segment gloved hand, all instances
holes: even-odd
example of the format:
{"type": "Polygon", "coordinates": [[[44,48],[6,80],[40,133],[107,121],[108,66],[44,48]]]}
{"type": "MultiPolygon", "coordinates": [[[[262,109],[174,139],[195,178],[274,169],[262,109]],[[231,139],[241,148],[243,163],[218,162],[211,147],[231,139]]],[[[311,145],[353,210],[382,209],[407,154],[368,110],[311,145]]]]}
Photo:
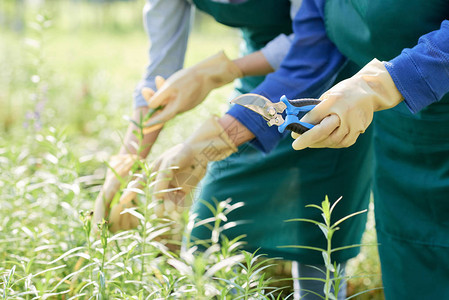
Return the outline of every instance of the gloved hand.
{"type": "Polygon", "coordinates": [[[183,143],[179,144],[165,152],[153,163],[153,172],[158,172],[154,184],[154,196],[159,199],[164,200],[164,202],[172,201],[177,204],[181,204],[185,197],[196,187],[199,182],[205,175],[208,162],[222,160],[238,150],[224,129],[220,124],[215,116],[208,120],[183,143]],[[176,187],[180,189],[175,192],[176,187]]]}
{"type": "Polygon", "coordinates": [[[365,131],[372,121],[374,112],[387,109],[396,106],[404,99],[397,89],[390,75],[382,62],[374,59],[356,74],[350,78],[342,81],[323,94],[319,99],[323,101],[302,118],[301,121],[318,125],[301,135],[292,132],[292,136],[295,140],[292,145],[295,150],[300,150],[308,147],[313,148],[336,148],[349,147],[355,143],[359,135],[365,131]]]}
{"type": "MultiPolygon", "coordinates": [[[[121,184],[119,180],[111,169],[108,169],[105,181],[99,194],[96,199],[95,204],[93,218],[93,224],[99,223],[109,215],[109,210],[111,202],[119,189],[121,184]]],[[[129,172],[134,164],[138,158],[138,155],[126,154],[119,154],[111,157],[109,164],[112,169],[125,181],[129,176],[129,172]]],[[[97,228],[94,225],[93,228],[97,228]]]]}
{"type": "MultiPolygon", "coordinates": [[[[139,223],[139,219],[133,215],[129,213],[121,213],[127,208],[135,207],[138,205],[134,201],[137,195],[137,193],[131,189],[128,189],[123,192],[117,204],[112,207],[110,212],[109,221],[109,230],[114,233],[120,230],[129,230],[137,227],[139,223]]],[[[139,178],[136,180],[134,180],[129,183],[127,188],[140,189],[143,185],[139,180],[145,180],[145,178],[139,178]]]]}
{"type": "MultiPolygon", "coordinates": [[[[108,218],[110,224],[110,230],[113,232],[120,230],[125,230],[133,228],[138,225],[138,219],[130,214],[120,214],[125,208],[135,206],[133,201],[136,196],[136,193],[129,191],[125,191],[121,196],[118,202],[114,207],[110,208],[111,202],[119,189],[121,184],[111,169],[108,169],[104,183],[100,192],[96,199],[95,204],[93,218],[93,223],[96,224],[100,222],[104,219],[108,218]]],[[[130,177],[129,173],[134,163],[139,159],[137,154],[120,154],[118,155],[112,156],[109,162],[110,167],[119,175],[121,179],[127,181],[130,177]]],[[[142,88],[142,94],[147,103],[154,94],[154,91],[149,88],[142,88]]],[[[93,226],[94,232],[98,227],[93,226]]]]}
{"type": "Polygon", "coordinates": [[[166,122],[178,114],[184,112],[193,108],[203,101],[210,91],[231,82],[235,79],[243,76],[241,71],[234,62],[233,62],[222,52],[221,52],[189,68],[180,70],[171,76],[165,81],[162,77],[156,77],[156,83],[158,86],[158,90],[150,100],[148,106],[153,109],[164,105],[162,111],[153,117],[146,123],[147,127],[144,129],[144,133],[150,132],[154,130],[154,124],[166,122]]]}

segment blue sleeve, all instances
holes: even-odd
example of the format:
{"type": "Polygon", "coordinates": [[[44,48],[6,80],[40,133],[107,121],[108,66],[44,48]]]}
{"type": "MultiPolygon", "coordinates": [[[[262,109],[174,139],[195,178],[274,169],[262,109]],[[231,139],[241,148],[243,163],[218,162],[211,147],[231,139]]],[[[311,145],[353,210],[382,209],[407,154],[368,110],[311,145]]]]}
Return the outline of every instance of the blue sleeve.
{"type": "MultiPolygon", "coordinates": [[[[336,76],[346,62],[346,58],[340,53],[336,47],[327,37],[324,21],[324,0],[304,0],[293,22],[294,39],[287,55],[276,72],[269,74],[263,82],[252,92],[265,96],[274,102],[278,102],[281,96],[285,94],[290,99],[309,97],[318,97],[331,86],[336,76]]],[[[227,112],[250,130],[257,137],[250,142],[257,148],[264,152],[269,152],[276,146],[284,135],[278,132],[277,126],[269,127],[264,119],[257,114],[241,106],[235,105],[227,112]]]]}
{"type": "Polygon", "coordinates": [[[147,66],[145,74],[134,90],[134,107],[148,106],[141,93],[142,87],[148,87],[156,90],[154,81],[157,74],[167,78],[183,67],[184,60],[189,32],[191,9],[191,5],[185,0],[146,0],[143,15],[144,28],[149,40],[149,48],[148,52],[149,62],[147,66]]]}
{"type": "MultiPolygon", "coordinates": [[[[281,34],[267,44],[261,51],[270,65],[275,70],[279,69],[281,63],[285,57],[291,47],[291,44],[294,38],[294,34],[293,33],[289,35],[281,34]]],[[[293,21],[302,3],[302,0],[290,0],[291,4],[290,13],[291,18],[293,21]]]]}
{"type": "Polygon", "coordinates": [[[449,20],[443,21],[440,29],[429,33],[420,38],[417,45],[411,49],[404,49],[400,55],[390,61],[385,63],[385,65],[397,87],[403,96],[405,102],[410,110],[415,113],[432,103],[440,100],[445,94],[449,92],[449,20]]]}
{"type": "Polygon", "coordinates": [[[282,62],[289,50],[293,39],[293,33],[288,36],[284,34],[281,34],[267,44],[261,51],[267,61],[274,70],[279,69],[282,62]]]}

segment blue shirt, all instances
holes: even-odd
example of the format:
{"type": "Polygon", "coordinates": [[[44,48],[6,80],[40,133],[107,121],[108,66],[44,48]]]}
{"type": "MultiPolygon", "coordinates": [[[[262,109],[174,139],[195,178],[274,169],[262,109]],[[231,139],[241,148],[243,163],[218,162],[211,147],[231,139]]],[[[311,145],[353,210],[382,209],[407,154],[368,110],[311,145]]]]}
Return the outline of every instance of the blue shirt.
{"type": "MultiPolygon", "coordinates": [[[[148,87],[156,90],[154,79],[158,75],[167,78],[183,67],[185,54],[189,35],[189,30],[191,18],[191,12],[193,5],[190,0],[146,0],[143,12],[144,27],[149,40],[148,54],[149,60],[145,73],[142,79],[135,88],[133,96],[135,108],[148,105],[141,94],[142,87],[148,87]]],[[[288,36],[281,34],[260,50],[274,70],[278,69],[280,64],[290,47],[293,36],[288,36]]],[[[290,0],[291,4],[290,14],[293,19],[301,4],[302,0],[290,0]]],[[[214,0],[220,2],[237,3],[236,0],[214,0]]]]}
{"type": "Polygon", "coordinates": [[[449,20],[442,21],[440,29],[429,33],[420,38],[417,45],[410,49],[404,49],[400,55],[386,63],[385,64],[396,86],[403,96],[404,100],[411,112],[415,113],[432,103],[439,101],[445,94],[449,92],[449,20]]]}
{"type": "MultiPolygon", "coordinates": [[[[328,89],[347,60],[327,36],[324,21],[324,8],[325,0],[305,0],[293,21],[294,38],[290,49],[277,71],[267,76],[264,82],[252,92],[263,95],[275,102],[279,101],[280,97],[285,94],[289,99],[309,97],[317,98],[328,89]]],[[[442,98],[449,90],[449,21],[444,21],[440,29],[425,35],[419,40],[418,45],[411,49],[406,49],[398,56],[385,64],[393,79],[398,89],[404,97],[407,105],[413,113],[442,98]]],[[[227,112],[250,130],[256,137],[251,143],[257,148],[264,152],[268,152],[276,146],[284,135],[278,132],[277,126],[269,127],[261,116],[243,107],[235,105],[227,112]]]]}

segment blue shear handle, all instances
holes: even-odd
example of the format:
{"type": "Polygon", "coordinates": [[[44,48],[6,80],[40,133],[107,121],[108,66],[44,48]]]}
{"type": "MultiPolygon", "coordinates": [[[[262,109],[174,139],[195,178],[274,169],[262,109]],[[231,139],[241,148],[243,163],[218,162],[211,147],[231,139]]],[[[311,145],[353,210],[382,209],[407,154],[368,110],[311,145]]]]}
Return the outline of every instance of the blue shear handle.
{"type": "Polygon", "coordinates": [[[286,115],[284,123],[278,127],[278,132],[283,133],[286,129],[297,133],[302,134],[310,129],[314,127],[314,125],[307,123],[299,121],[306,113],[313,109],[316,105],[320,103],[320,100],[312,99],[304,99],[288,100],[285,95],[280,99],[286,106],[286,115]]]}

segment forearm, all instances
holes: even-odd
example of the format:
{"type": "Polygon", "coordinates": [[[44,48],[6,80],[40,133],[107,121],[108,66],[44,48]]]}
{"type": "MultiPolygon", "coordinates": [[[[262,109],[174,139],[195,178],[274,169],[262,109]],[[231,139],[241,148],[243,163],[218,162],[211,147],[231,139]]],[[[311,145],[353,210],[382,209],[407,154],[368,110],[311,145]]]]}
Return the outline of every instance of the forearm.
{"type": "Polygon", "coordinates": [[[252,140],[255,136],[251,131],[236,119],[232,115],[226,114],[218,120],[219,124],[224,128],[229,137],[232,141],[237,147],[246,142],[252,140]]]}
{"type": "MultiPolygon", "coordinates": [[[[272,101],[277,102],[283,94],[290,99],[310,97],[319,97],[325,90],[331,86],[340,70],[344,65],[346,60],[327,36],[322,16],[324,11],[324,6],[318,6],[312,1],[303,2],[302,10],[295,18],[293,27],[295,36],[287,55],[281,64],[279,69],[267,76],[262,84],[251,92],[263,95],[272,101]]],[[[256,136],[251,142],[256,148],[266,153],[270,152],[284,136],[278,130],[276,126],[269,127],[264,119],[257,114],[241,106],[235,105],[227,112],[238,120],[256,136]]]]}
{"type": "Polygon", "coordinates": [[[405,98],[405,102],[411,111],[415,113],[434,102],[439,101],[443,96],[449,92],[449,21],[443,21],[440,29],[429,33],[421,37],[417,45],[410,49],[404,49],[400,55],[388,62],[385,65],[398,89],[405,98]]]}
{"type": "MultiPolygon", "coordinates": [[[[144,135],[141,131],[142,129],[137,127],[134,123],[130,122],[130,124],[128,128],[121,148],[119,154],[138,154],[142,158],[146,157],[150,151],[152,146],[155,142],[162,128],[156,129],[144,135]]],[[[132,118],[134,122],[138,124],[142,124],[141,119],[145,117],[148,112],[148,107],[140,107],[135,110],[132,118]]]]}
{"type": "Polygon", "coordinates": [[[144,8],[143,19],[145,31],[149,39],[148,56],[149,62],[146,68],[145,74],[135,89],[134,93],[135,107],[139,107],[146,106],[146,102],[141,95],[141,91],[143,87],[155,88],[154,78],[158,75],[167,78],[177,71],[182,68],[186,49],[189,32],[191,4],[184,0],[147,0],[144,8]]]}
{"type": "Polygon", "coordinates": [[[233,60],[233,61],[241,71],[244,77],[247,76],[257,76],[266,75],[274,71],[270,64],[261,51],[256,52],[252,53],[243,57],[233,60]]]}

